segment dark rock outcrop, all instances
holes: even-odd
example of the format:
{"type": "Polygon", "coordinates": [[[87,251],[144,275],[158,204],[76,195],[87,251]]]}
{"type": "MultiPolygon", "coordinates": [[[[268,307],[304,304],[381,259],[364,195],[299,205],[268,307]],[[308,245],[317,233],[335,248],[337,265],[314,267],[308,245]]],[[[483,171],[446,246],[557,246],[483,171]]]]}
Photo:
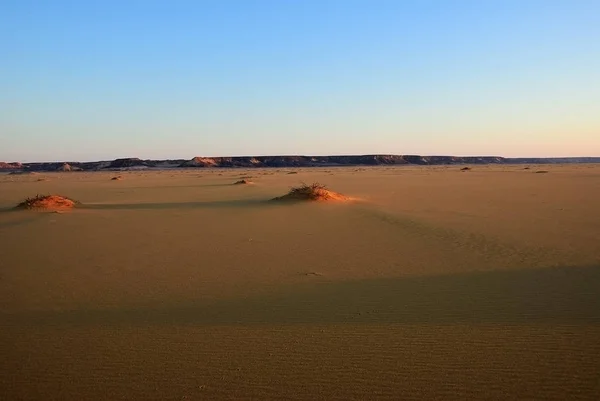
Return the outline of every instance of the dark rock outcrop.
{"type": "Polygon", "coordinates": [[[110,170],[144,169],[148,168],[163,169],[182,167],[240,167],[244,168],[259,167],[275,167],[279,168],[294,167],[345,166],[406,165],[439,165],[470,164],[546,164],[569,163],[600,163],[600,157],[548,158],[507,158],[492,156],[474,156],[470,157],[448,156],[391,155],[345,155],[341,156],[286,156],[196,157],[190,160],[177,159],[173,160],[144,160],[137,158],[123,158],[112,161],[78,162],[10,163],[0,162],[0,170],[9,171],[69,171],[82,170],[87,171],[110,170]]]}
{"type": "Polygon", "coordinates": [[[58,171],[66,172],[75,171],[79,171],[83,170],[79,167],[77,166],[72,166],[68,163],[64,163],[55,170],[58,171]]]}
{"type": "Polygon", "coordinates": [[[136,167],[148,167],[148,163],[138,158],[120,158],[122,159],[117,159],[111,162],[107,168],[112,169],[118,169],[136,167]]]}
{"type": "Polygon", "coordinates": [[[0,162],[0,170],[15,170],[22,169],[23,167],[22,163],[14,162],[15,163],[0,162]]]}
{"type": "Polygon", "coordinates": [[[559,164],[582,163],[600,163],[600,157],[560,157],[556,158],[506,158],[504,163],[515,164],[559,164]]]}
{"type": "Polygon", "coordinates": [[[267,156],[245,157],[196,157],[181,164],[181,167],[242,167],[246,168],[253,167],[305,167],[328,166],[361,165],[393,165],[416,164],[422,165],[437,164],[479,164],[502,163],[504,159],[500,157],[468,157],[401,155],[351,155],[349,156],[267,156]]]}

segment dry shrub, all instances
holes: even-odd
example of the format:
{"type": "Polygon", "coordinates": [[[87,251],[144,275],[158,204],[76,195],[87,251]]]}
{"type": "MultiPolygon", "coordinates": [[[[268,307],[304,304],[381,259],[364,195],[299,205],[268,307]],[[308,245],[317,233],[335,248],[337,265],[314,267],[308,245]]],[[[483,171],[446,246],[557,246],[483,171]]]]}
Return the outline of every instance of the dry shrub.
{"type": "Polygon", "coordinates": [[[241,179],[243,180],[236,181],[234,184],[235,185],[242,185],[253,184],[253,182],[249,180],[245,179],[241,179]]]}
{"type": "Polygon", "coordinates": [[[272,199],[279,201],[291,200],[300,201],[344,201],[349,199],[347,197],[341,194],[328,190],[326,186],[318,183],[314,183],[309,185],[303,183],[297,187],[292,187],[288,194],[272,199]]]}
{"type": "Polygon", "coordinates": [[[40,209],[53,210],[70,209],[78,205],[80,203],[64,196],[56,195],[39,195],[39,194],[34,197],[28,198],[22,202],[17,205],[17,208],[24,209],[40,209]]]}

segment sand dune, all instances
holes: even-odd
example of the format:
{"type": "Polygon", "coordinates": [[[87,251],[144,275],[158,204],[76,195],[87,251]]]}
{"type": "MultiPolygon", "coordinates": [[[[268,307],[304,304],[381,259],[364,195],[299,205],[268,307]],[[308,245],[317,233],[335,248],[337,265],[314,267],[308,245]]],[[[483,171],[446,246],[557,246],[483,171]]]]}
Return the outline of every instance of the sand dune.
{"type": "Polygon", "coordinates": [[[304,183],[298,186],[292,187],[288,193],[281,196],[276,197],[271,200],[275,201],[308,201],[331,202],[341,202],[349,200],[351,199],[346,196],[328,189],[325,185],[316,182],[309,185],[304,183]]]}
{"type": "Polygon", "coordinates": [[[63,196],[57,195],[36,195],[35,197],[31,197],[26,199],[18,204],[17,207],[19,209],[36,210],[49,210],[51,211],[72,209],[76,206],[77,202],[73,200],[63,196]]]}
{"type": "Polygon", "coordinates": [[[115,173],[48,173],[49,181],[37,182],[36,177],[0,175],[0,318],[5,323],[0,335],[0,399],[557,399],[595,399],[599,389],[597,361],[600,357],[600,207],[600,165],[534,166],[476,166],[466,173],[453,166],[298,169],[299,176],[272,169],[203,169],[200,178],[197,170],[121,172],[122,182],[110,182],[115,173]],[[298,184],[303,182],[321,182],[362,202],[269,202],[298,184]],[[37,193],[60,193],[81,201],[80,207],[61,214],[19,212],[14,205],[37,193]],[[260,176],[260,185],[230,185],[242,176],[260,176]],[[543,168],[549,174],[534,174],[543,168]]]}

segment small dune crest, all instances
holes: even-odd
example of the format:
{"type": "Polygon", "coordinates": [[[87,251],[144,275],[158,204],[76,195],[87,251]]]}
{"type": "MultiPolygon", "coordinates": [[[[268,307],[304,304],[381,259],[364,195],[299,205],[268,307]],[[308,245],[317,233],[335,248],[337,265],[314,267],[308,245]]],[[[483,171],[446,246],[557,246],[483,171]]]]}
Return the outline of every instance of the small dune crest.
{"type": "Polygon", "coordinates": [[[22,209],[53,210],[66,210],[74,208],[78,203],[78,202],[66,197],[58,195],[36,195],[35,197],[29,198],[18,204],[16,208],[22,209]]]}
{"type": "Polygon", "coordinates": [[[297,187],[292,187],[288,193],[282,196],[272,199],[276,201],[347,201],[352,199],[348,197],[330,190],[324,185],[316,183],[309,185],[303,183],[303,184],[297,187]]]}
{"type": "Polygon", "coordinates": [[[248,179],[241,179],[241,180],[234,182],[233,186],[234,185],[249,185],[254,184],[254,182],[248,179]]]}

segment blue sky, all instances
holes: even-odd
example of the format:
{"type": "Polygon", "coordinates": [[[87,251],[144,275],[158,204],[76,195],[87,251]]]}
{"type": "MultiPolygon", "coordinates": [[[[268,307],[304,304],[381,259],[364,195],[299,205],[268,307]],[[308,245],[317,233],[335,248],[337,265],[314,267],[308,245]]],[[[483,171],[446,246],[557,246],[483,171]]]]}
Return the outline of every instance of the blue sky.
{"type": "Polygon", "coordinates": [[[123,157],[160,158],[188,158],[202,156],[290,154],[367,154],[372,153],[529,156],[600,156],[600,2],[593,0],[448,1],[346,0],[77,1],[1,0],[0,9],[0,161],[96,160],[123,157]]]}

